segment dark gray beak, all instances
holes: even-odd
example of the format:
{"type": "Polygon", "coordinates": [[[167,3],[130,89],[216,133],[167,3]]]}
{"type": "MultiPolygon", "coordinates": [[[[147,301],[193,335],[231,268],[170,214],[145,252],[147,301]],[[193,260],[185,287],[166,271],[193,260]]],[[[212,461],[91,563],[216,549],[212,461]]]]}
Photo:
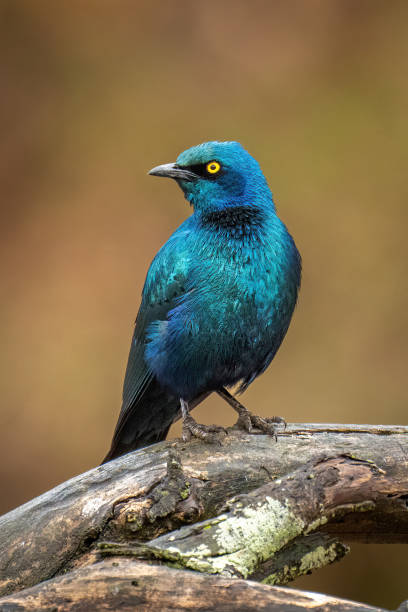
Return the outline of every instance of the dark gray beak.
{"type": "Polygon", "coordinates": [[[196,174],[185,168],[180,167],[175,163],[168,163],[155,167],[148,172],[149,175],[172,178],[178,180],[188,181],[192,181],[198,178],[196,174]]]}

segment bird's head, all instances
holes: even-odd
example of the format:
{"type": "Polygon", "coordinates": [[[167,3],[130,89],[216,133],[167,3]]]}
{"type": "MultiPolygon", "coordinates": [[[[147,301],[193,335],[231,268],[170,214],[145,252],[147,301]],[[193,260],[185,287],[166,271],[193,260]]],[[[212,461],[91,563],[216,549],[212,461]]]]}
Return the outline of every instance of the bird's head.
{"type": "Polygon", "coordinates": [[[176,162],[155,167],[148,173],[155,176],[168,177],[175,179],[183,191],[187,200],[199,211],[221,209],[225,207],[241,205],[265,206],[273,208],[272,196],[264,176],[257,161],[237,142],[215,142],[204,143],[189,149],[180,154],[176,162]]]}

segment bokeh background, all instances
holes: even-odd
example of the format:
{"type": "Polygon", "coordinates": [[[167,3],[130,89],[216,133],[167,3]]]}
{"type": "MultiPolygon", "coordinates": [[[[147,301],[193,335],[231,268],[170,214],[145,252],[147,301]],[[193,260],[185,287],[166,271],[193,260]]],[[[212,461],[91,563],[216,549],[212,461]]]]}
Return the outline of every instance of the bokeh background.
{"type": "MultiPolygon", "coordinates": [[[[99,462],[108,448],[117,416],[130,338],[146,270],[157,249],[190,212],[176,184],[146,176],[151,166],[174,160],[180,151],[205,140],[239,140],[258,159],[269,180],[279,212],[296,239],[305,266],[300,302],[287,338],[271,368],[246,392],[245,402],[260,414],[282,414],[290,421],[382,423],[407,423],[408,292],[407,279],[408,2],[395,0],[247,0],[155,2],[134,0],[0,0],[0,62],[1,318],[0,511],[6,511],[99,462]]],[[[295,585],[394,608],[407,595],[407,550],[402,546],[360,546],[343,562],[298,581],[295,585]]],[[[234,414],[222,401],[212,397],[195,414],[200,421],[233,424],[234,414]]]]}

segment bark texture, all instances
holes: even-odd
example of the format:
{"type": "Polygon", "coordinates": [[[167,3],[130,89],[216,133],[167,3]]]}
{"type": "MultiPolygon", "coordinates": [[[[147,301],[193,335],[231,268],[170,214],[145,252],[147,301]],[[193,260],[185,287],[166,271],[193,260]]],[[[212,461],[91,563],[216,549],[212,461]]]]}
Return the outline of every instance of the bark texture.
{"type": "Polygon", "coordinates": [[[169,612],[189,610],[207,612],[215,610],[219,612],[299,612],[304,609],[316,612],[381,612],[378,608],[313,593],[278,587],[271,587],[243,580],[232,580],[164,567],[152,566],[126,560],[119,560],[114,562],[104,562],[78,570],[0,600],[0,611],[5,612],[23,612],[37,610],[44,612],[84,612],[104,610],[127,612],[169,612]]]}

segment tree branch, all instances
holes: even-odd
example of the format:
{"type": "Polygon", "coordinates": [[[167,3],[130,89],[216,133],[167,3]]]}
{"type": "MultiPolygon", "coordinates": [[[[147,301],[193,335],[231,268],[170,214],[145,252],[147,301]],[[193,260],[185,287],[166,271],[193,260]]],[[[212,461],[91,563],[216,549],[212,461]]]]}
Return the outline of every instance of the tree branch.
{"type": "MultiPolygon", "coordinates": [[[[393,504],[398,511],[401,495],[408,494],[408,477],[403,489],[373,463],[343,455],[310,462],[287,476],[264,485],[247,494],[229,500],[227,510],[214,518],[190,525],[160,536],[141,546],[134,546],[132,554],[141,558],[161,559],[175,566],[227,577],[240,577],[247,578],[263,569],[262,565],[295,539],[308,534],[328,524],[331,520],[349,513],[375,511],[377,506],[387,505],[390,511],[393,504]]],[[[336,546],[330,548],[332,558],[328,559],[328,551],[323,551],[319,542],[317,548],[308,551],[297,563],[303,574],[336,558],[336,546]]],[[[120,547],[114,544],[101,544],[103,555],[124,554],[120,547]]],[[[268,584],[280,583],[281,574],[279,570],[268,576],[268,584]]],[[[126,555],[131,554],[131,548],[126,547],[126,555]]],[[[404,500],[403,513],[408,514],[404,500]]],[[[294,573],[293,565],[290,574],[294,573]]]]}
{"type": "Polygon", "coordinates": [[[169,612],[189,610],[202,611],[215,610],[219,612],[298,612],[309,609],[315,612],[382,612],[379,608],[372,607],[314,593],[279,587],[271,587],[242,580],[231,580],[160,566],[152,566],[123,559],[112,562],[107,561],[77,570],[0,600],[0,609],[9,612],[43,611],[86,612],[93,610],[119,610],[123,612],[169,612]]]}
{"type": "Polygon", "coordinates": [[[6,594],[30,587],[43,581],[99,561],[95,568],[108,566],[100,563],[101,555],[125,555],[176,566],[228,576],[241,576],[281,584],[344,555],[347,547],[327,535],[313,533],[318,529],[349,541],[408,542],[408,427],[341,425],[291,425],[279,435],[277,444],[271,437],[230,432],[221,445],[210,445],[200,442],[164,442],[130,454],[76,477],[0,518],[0,592],[6,594]]]}

